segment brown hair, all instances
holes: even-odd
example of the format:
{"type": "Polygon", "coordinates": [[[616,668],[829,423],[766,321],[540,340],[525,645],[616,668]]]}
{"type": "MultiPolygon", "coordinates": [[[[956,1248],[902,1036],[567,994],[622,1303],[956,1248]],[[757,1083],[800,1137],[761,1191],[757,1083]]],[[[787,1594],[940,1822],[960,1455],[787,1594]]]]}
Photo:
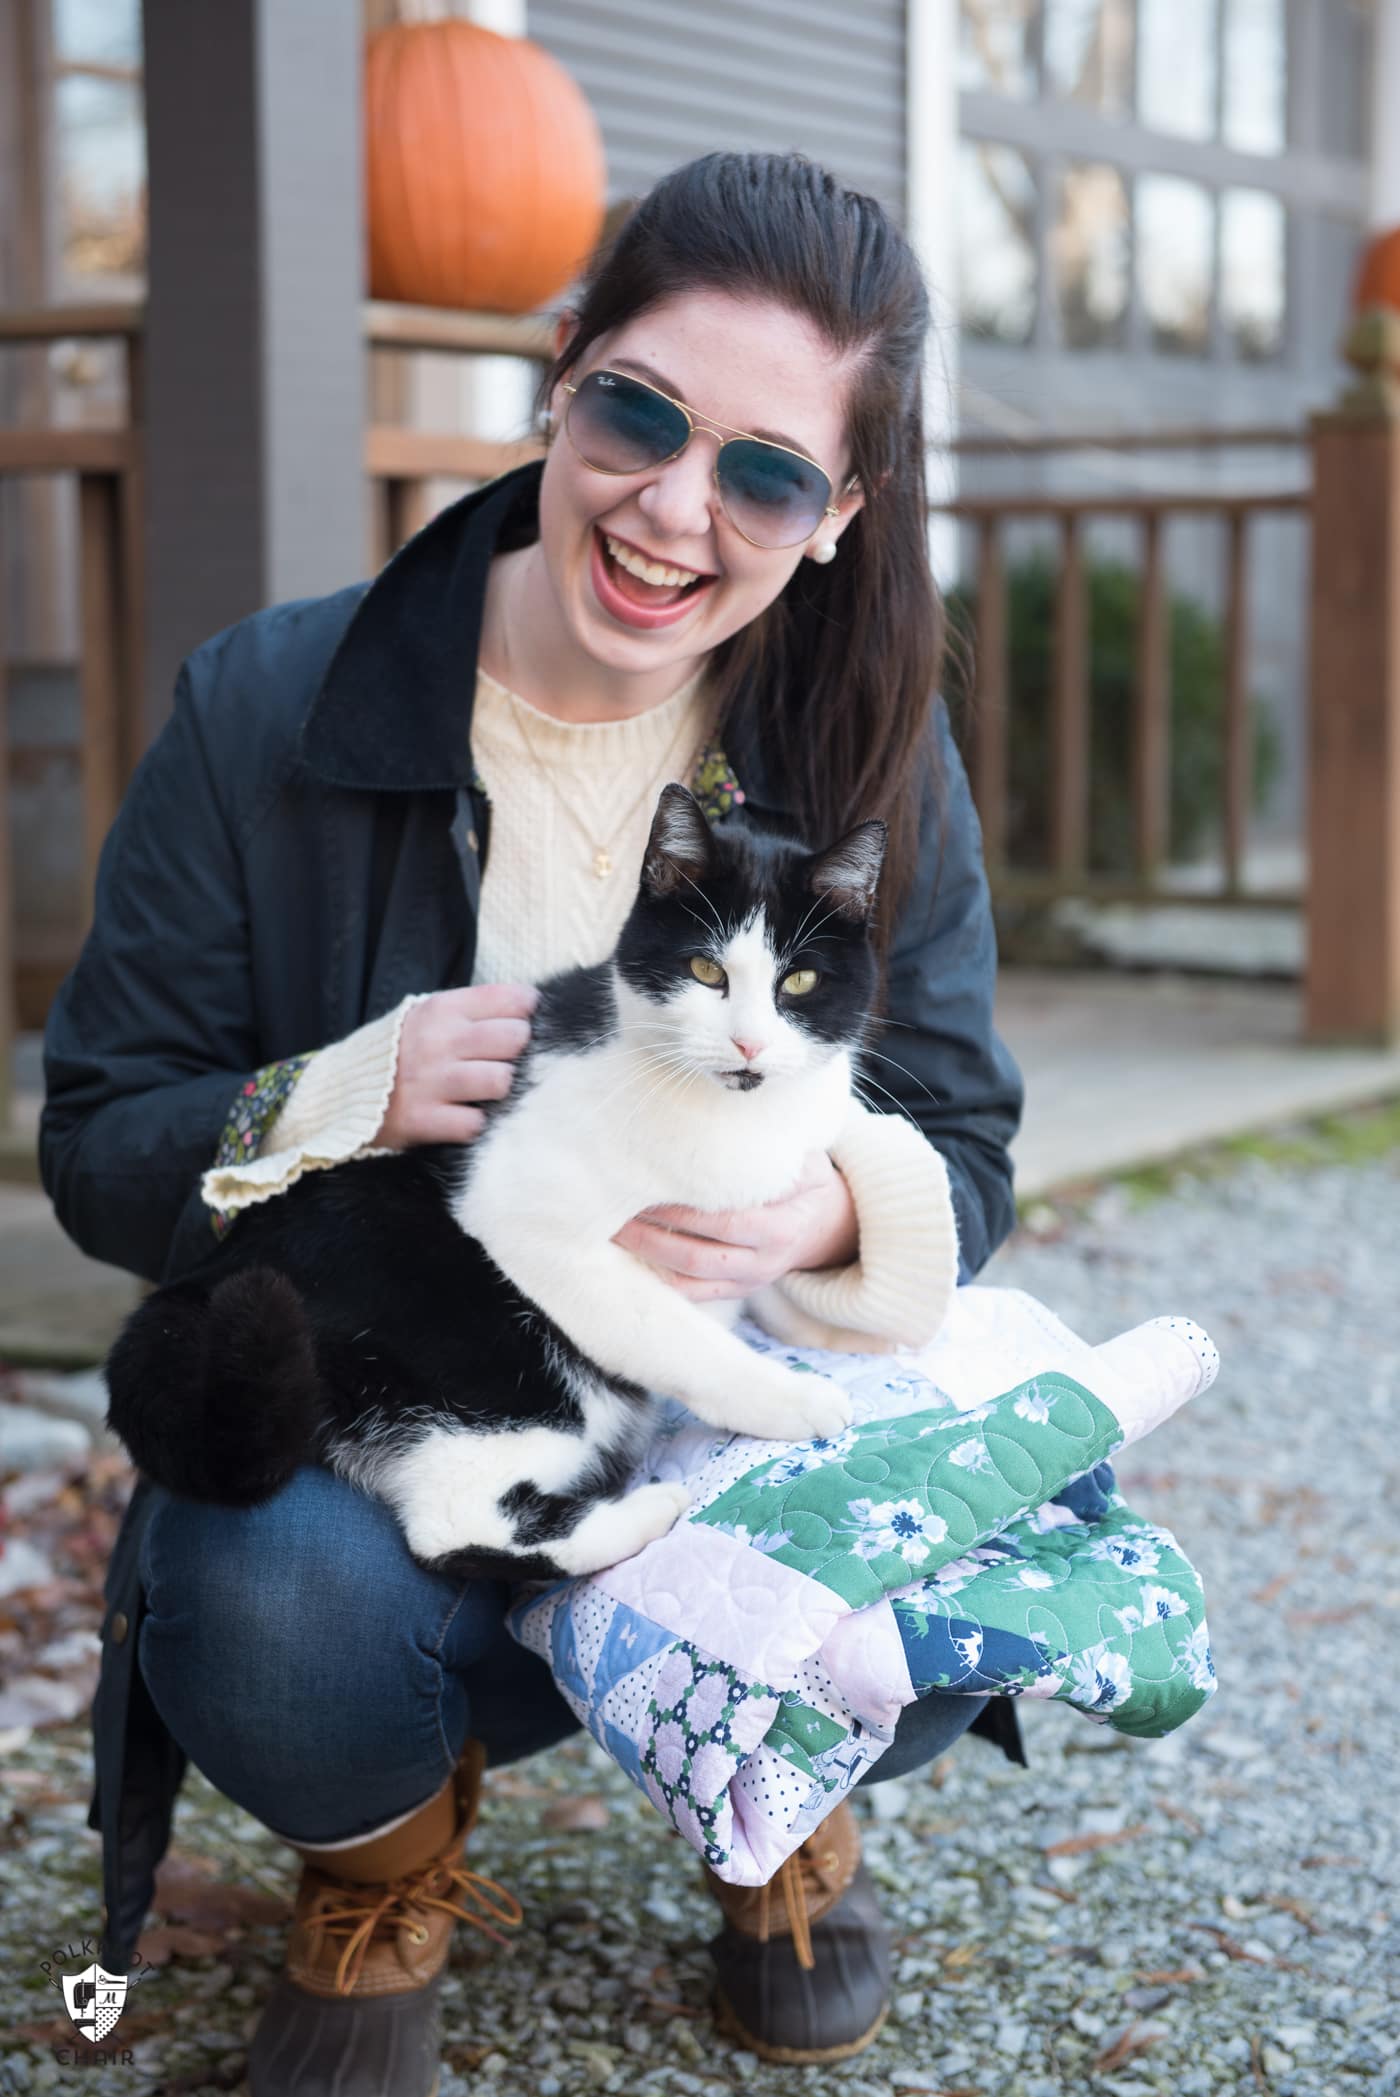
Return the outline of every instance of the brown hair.
{"type": "Polygon", "coordinates": [[[776,300],[807,317],[836,352],[855,352],[846,425],[851,467],[866,496],[831,564],[803,561],[773,604],[713,652],[721,735],[742,713],[788,792],[803,835],[824,844],[861,819],[881,815],[891,827],[880,911],[882,948],[915,872],[921,792],[936,770],[929,714],[944,651],[942,608],[928,563],[921,377],[930,305],[914,253],[882,207],[801,155],[721,152],[692,161],[664,177],[629,214],[596,259],[581,291],[572,335],[541,384],[543,402],[593,341],[669,298],[701,287],[776,300]]]}

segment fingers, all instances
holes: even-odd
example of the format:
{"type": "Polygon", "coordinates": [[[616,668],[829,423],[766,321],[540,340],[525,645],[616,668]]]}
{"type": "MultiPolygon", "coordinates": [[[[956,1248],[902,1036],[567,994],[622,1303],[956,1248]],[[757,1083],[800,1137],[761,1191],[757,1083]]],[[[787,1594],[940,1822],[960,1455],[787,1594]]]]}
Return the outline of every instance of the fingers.
{"type": "Polygon", "coordinates": [[[485,1114],[479,1108],[447,1103],[424,1105],[414,1118],[413,1134],[406,1140],[413,1142],[450,1144],[473,1142],[480,1136],[486,1124],[485,1114]]]}
{"type": "Polygon", "coordinates": [[[510,1090],[515,1074],[515,1064],[509,1061],[470,1060],[453,1064],[443,1077],[441,1086],[452,1102],[497,1101],[504,1099],[510,1090]]]}
{"type": "Polygon", "coordinates": [[[787,1232],[782,1218],[762,1208],[738,1211],[708,1212],[678,1205],[663,1205],[648,1208],[639,1214],[642,1220],[675,1233],[719,1243],[760,1249],[778,1242],[787,1232]]]}
{"type": "Polygon", "coordinates": [[[509,1061],[519,1057],[528,1045],[531,1031],[528,1021],[520,1018],[501,1018],[475,1021],[468,1024],[464,1052],[470,1059],[478,1061],[509,1061]]]}
{"type": "Polygon", "coordinates": [[[723,1284],[717,1294],[742,1294],[771,1280],[776,1263],[771,1255],[756,1254],[754,1248],[683,1235],[634,1218],[617,1233],[615,1241],[655,1267],[688,1279],[723,1284]]]}
{"type": "Polygon", "coordinates": [[[529,1020],[538,1003],[538,991],[534,985],[506,983],[474,985],[455,990],[437,993],[434,1002],[458,1019],[477,1022],[506,1019],[529,1020]]]}

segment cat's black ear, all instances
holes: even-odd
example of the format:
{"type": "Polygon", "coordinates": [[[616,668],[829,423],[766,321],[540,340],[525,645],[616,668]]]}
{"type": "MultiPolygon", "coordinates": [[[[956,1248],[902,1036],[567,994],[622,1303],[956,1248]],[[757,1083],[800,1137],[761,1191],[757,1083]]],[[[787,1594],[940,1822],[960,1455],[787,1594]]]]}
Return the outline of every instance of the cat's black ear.
{"type": "Polygon", "coordinates": [[[675,782],[663,788],[653,820],[642,867],[641,887],[658,896],[670,895],[700,880],[712,868],[713,838],[704,814],[691,792],[675,782]]]}
{"type": "Polygon", "coordinates": [[[856,922],[868,922],[873,911],[888,838],[887,824],[880,820],[869,820],[855,827],[832,846],[811,859],[808,880],[811,891],[825,898],[839,915],[856,922]]]}

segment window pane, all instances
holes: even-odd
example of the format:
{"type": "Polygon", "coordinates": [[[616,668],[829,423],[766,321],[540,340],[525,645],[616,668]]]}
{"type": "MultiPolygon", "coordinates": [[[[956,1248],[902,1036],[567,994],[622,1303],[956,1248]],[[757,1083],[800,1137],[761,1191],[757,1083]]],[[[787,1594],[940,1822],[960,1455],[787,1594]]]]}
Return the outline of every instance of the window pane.
{"type": "Polygon", "coordinates": [[[1128,304],[1128,204],[1124,180],[1118,170],[1104,165],[1088,164],[1065,167],[1061,183],[1058,215],[1052,236],[1051,251],[1062,340],[1072,348],[1110,346],[1123,342],[1128,304]]]}
{"type": "Polygon", "coordinates": [[[1034,178],[1024,157],[1012,148],[968,142],[960,148],[958,208],[960,321],[965,331],[978,338],[1018,344],[1029,343],[1034,333],[1037,285],[1034,178]]]}
{"type": "Polygon", "coordinates": [[[1109,114],[1124,114],[1130,109],[1132,96],[1133,26],[1131,0],[1045,0],[1044,53],[1046,84],[1053,93],[1109,114]]]}
{"type": "Polygon", "coordinates": [[[59,79],[55,97],[61,253],[64,277],[76,281],[139,274],[144,267],[145,231],[145,146],[141,92],[133,85],[81,76],[59,79]]]}
{"type": "Polygon", "coordinates": [[[140,0],[53,0],[53,32],[55,56],[62,61],[86,61],[140,68],[142,61],[140,0]]]}
{"type": "Polygon", "coordinates": [[[1286,144],[1287,41],[1285,0],[1227,0],[1224,55],[1223,132],[1226,143],[1238,150],[1266,154],[1281,154],[1286,144]]]}
{"type": "Polygon", "coordinates": [[[1138,108],[1144,126],[1195,139],[1207,139],[1215,133],[1216,47],[1216,0],[1139,0],[1138,108]]]}
{"type": "Polygon", "coordinates": [[[1221,202],[1221,313],[1239,356],[1262,361],[1280,355],[1284,346],[1286,301],[1286,213],[1278,197],[1262,192],[1238,190],[1226,193],[1221,202]]]}
{"type": "Polygon", "coordinates": [[[1027,100],[1036,93],[1033,34],[1037,0],[960,0],[959,87],[997,92],[1027,100]]]}
{"type": "Polygon", "coordinates": [[[1170,176],[1140,177],[1137,186],[1137,258],[1140,293],[1154,348],[1172,353],[1203,354],[1208,346],[1212,263],[1212,207],[1207,192],[1193,183],[1170,176]]]}

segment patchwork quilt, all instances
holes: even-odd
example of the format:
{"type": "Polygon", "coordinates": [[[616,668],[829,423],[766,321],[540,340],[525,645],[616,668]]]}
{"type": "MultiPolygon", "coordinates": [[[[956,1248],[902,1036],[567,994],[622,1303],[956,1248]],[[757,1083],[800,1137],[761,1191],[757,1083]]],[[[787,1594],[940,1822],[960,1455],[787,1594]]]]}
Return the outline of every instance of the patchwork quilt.
{"type": "Polygon", "coordinates": [[[743,1885],[766,1882],[889,1746],[900,1710],[924,1695],[1010,1695],[1062,1700],[1090,1719],[1145,1738],[1167,1733],[1195,1713],[1216,1688],[1200,1579],[1171,1534],[1127,1506],[1108,1461],[1214,1382],[1219,1359],[1209,1337],[1187,1319],[1160,1319],[1092,1348],[1023,1292],[971,1286],[959,1290],[942,1332],[926,1350],[871,1357],[785,1347],[749,1323],[739,1328],[750,1345],[848,1386],[854,1422],[839,1437],[791,1445],[717,1433],[669,1401],[634,1481],[684,1478],[693,1503],[673,1532],[599,1575],[523,1589],[508,1618],[515,1639],[545,1659],[577,1717],[721,1878],[743,1885]]]}

